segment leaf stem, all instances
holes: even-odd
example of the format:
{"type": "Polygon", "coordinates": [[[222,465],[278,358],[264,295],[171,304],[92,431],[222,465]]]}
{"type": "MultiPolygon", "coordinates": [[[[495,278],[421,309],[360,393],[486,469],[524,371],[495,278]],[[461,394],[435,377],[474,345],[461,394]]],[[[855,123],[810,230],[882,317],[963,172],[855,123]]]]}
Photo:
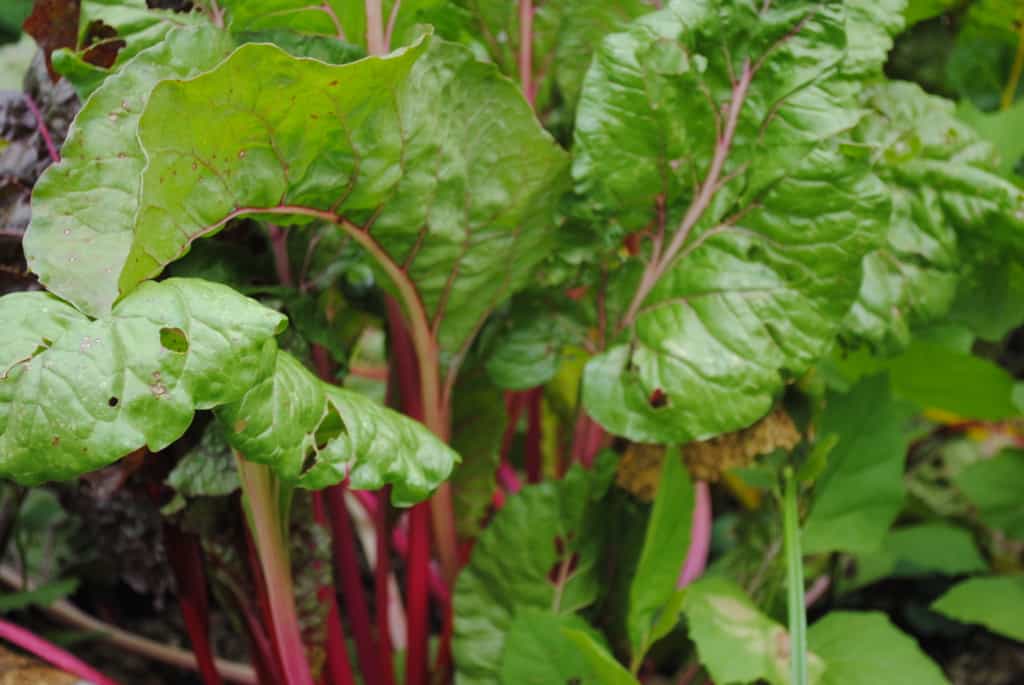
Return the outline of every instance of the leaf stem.
{"type": "Polygon", "coordinates": [[[748,58],[743,65],[739,79],[734,83],[724,130],[717,139],[711,163],[706,176],[670,243],[663,252],[659,249],[655,250],[619,328],[626,328],[634,323],[644,301],[673,262],[694,228],[709,207],[716,191],[720,189],[720,181],[725,163],[731,150],[740,114],[755,72],[748,58]]]}
{"type": "Polygon", "coordinates": [[[381,55],[387,53],[387,48],[385,44],[385,39],[382,6],[382,0],[365,0],[366,30],[366,34],[367,50],[370,55],[381,55]]]}
{"type": "Polygon", "coordinates": [[[401,0],[394,0],[387,23],[384,36],[384,47],[385,51],[390,51],[394,31],[401,5],[401,0]]]}
{"type": "Polygon", "coordinates": [[[1021,77],[1024,70],[1024,23],[1017,28],[1018,42],[1015,57],[1008,80],[1001,96],[1000,109],[1005,111],[1011,107],[1015,99],[1021,77]]]}
{"type": "Polygon", "coordinates": [[[786,467],[784,474],[785,479],[783,505],[784,527],[784,542],[787,570],[788,618],[790,636],[791,682],[795,685],[808,685],[807,661],[807,631],[804,592],[803,565],[800,541],[799,520],[797,496],[797,483],[792,467],[786,467]]]}
{"type": "Polygon", "coordinates": [[[534,11],[533,0],[519,0],[519,44],[518,67],[521,84],[524,95],[532,108],[535,104],[536,90],[533,80],[533,31],[534,11]]]}
{"type": "Polygon", "coordinates": [[[28,651],[50,664],[66,672],[97,685],[118,685],[118,683],[100,673],[70,653],[27,630],[0,618],[0,637],[28,651]]]}
{"type": "Polygon", "coordinates": [[[288,503],[291,493],[277,478],[267,466],[246,461],[240,453],[235,452],[237,469],[246,499],[248,520],[254,539],[265,582],[273,631],[278,649],[286,685],[313,685],[313,679],[306,656],[294,599],[294,588],[285,528],[288,522],[288,503]]]}
{"type": "Polygon", "coordinates": [[[37,129],[42,137],[48,153],[53,163],[60,163],[61,157],[41,111],[34,99],[28,93],[24,93],[23,98],[26,105],[33,115],[37,122],[37,129]]]}

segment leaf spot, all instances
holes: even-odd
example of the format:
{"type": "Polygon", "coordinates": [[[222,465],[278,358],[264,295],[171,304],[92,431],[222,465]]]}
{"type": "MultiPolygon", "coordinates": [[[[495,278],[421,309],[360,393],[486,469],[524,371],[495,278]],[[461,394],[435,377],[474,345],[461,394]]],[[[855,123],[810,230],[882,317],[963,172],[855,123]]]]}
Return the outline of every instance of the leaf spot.
{"type": "Polygon", "coordinates": [[[651,394],[648,401],[651,407],[657,409],[667,406],[668,402],[668,397],[660,388],[656,388],[651,394]]]}
{"type": "Polygon", "coordinates": [[[119,398],[115,397],[117,396],[113,396],[108,399],[108,406],[112,408],[117,407],[119,403],[119,398]]]}
{"type": "Polygon", "coordinates": [[[247,421],[243,419],[239,419],[234,423],[233,427],[234,433],[240,433],[244,431],[247,426],[247,421]]]}
{"type": "Polygon", "coordinates": [[[51,441],[51,445],[56,448],[60,443],[60,437],[58,436],[54,436],[51,441]]]}
{"type": "Polygon", "coordinates": [[[246,156],[246,151],[242,150],[238,153],[239,160],[240,159],[244,159],[246,156]]]}

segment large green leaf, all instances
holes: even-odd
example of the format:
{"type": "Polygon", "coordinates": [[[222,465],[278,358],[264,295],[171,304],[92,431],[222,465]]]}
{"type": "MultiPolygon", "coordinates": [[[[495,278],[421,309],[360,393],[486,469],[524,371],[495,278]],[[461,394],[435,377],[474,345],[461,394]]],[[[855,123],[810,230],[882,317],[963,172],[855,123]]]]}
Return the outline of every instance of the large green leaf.
{"type": "Polygon", "coordinates": [[[81,4],[78,45],[75,50],[61,49],[53,53],[53,63],[56,71],[67,78],[74,86],[80,97],[84,100],[111,74],[140,52],[165,40],[170,32],[177,28],[202,26],[208,23],[202,14],[149,9],[145,0],[84,0],[81,4]],[[122,45],[117,51],[115,62],[107,69],[88,62],[85,58],[90,49],[111,49],[115,43],[122,45]],[[87,45],[85,41],[98,32],[101,26],[108,32],[111,28],[117,34],[96,39],[87,45]]]}
{"type": "Polygon", "coordinates": [[[455,588],[454,603],[456,619],[453,647],[459,682],[463,685],[482,684],[495,685],[499,682],[499,667],[507,635],[520,611],[535,609],[559,615],[573,613],[594,602],[600,589],[598,554],[603,531],[598,516],[597,502],[607,490],[611,478],[610,461],[604,459],[593,472],[574,467],[562,481],[548,481],[526,488],[510,499],[477,541],[470,562],[460,574],[455,588]]]}
{"type": "Polygon", "coordinates": [[[929,659],[911,637],[901,632],[882,613],[832,612],[811,627],[808,634],[809,647],[824,659],[827,666],[820,685],[949,685],[939,666],[929,659]]]}
{"type": "MultiPolygon", "coordinates": [[[[847,31],[854,29],[843,3],[792,3],[781,5],[707,1],[670,3],[666,9],[638,19],[627,32],[609,36],[598,50],[584,83],[576,124],[574,175],[577,188],[597,215],[628,230],[654,233],[652,253],[616,272],[609,285],[608,312],[622,330],[614,345],[587,365],[583,397],[587,410],[609,430],[643,442],[682,442],[742,428],[767,413],[787,375],[801,373],[825,351],[859,290],[861,258],[878,244],[890,207],[883,187],[860,154],[840,143],[860,117],[853,74],[866,71],[865,57],[847,64],[847,31]]],[[[869,31],[861,20],[854,31],[862,48],[889,43],[884,24],[869,31]]]]}
{"type": "MultiPolygon", "coordinates": [[[[724,578],[707,577],[686,588],[683,610],[688,622],[691,639],[696,643],[698,655],[702,664],[717,684],[747,683],[763,680],[774,685],[789,685],[790,661],[789,637],[785,628],[759,611],[742,589],[724,578]]],[[[818,683],[825,665],[815,653],[807,653],[810,683],[818,683]]]]}
{"type": "Polygon", "coordinates": [[[170,32],[165,41],[140,53],[116,74],[107,79],[82,108],[63,147],[61,163],[49,167],[33,188],[32,221],[25,236],[24,247],[29,266],[49,289],[92,316],[107,315],[119,295],[116,282],[132,244],[132,229],[146,160],[136,135],[139,118],[155,83],[166,78],[187,78],[217,63],[232,48],[229,39],[211,27],[170,32]]]}
{"type": "Polygon", "coordinates": [[[695,491],[678,450],[672,449],[666,455],[653,508],[648,522],[641,554],[630,588],[629,612],[627,618],[627,626],[634,657],[641,655],[652,643],[652,629],[659,611],[663,611],[675,592],[680,572],[689,549],[695,502],[695,491]]]}
{"type": "Polygon", "coordinates": [[[639,680],[617,661],[607,648],[596,639],[592,631],[587,631],[572,629],[566,629],[564,634],[574,643],[593,672],[595,676],[594,682],[603,685],[639,685],[639,680]]]}
{"type": "Polygon", "coordinates": [[[1024,642],[1024,575],[974,578],[961,582],[933,603],[932,609],[963,623],[981,624],[992,631],[1018,641],[1024,642]]]}
{"type": "Polygon", "coordinates": [[[526,608],[517,612],[515,619],[509,629],[501,659],[501,684],[506,685],[524,685],[550,683],[576,683],[580,685],[596,685],[602,681],[594,677],[592,668],[581,651],[563,632],[567,630],[582,631],[585,636],[596,632],[581,618],[573,614],[558,614],[534,608],[526,608]]]}
{"type": "Polygon", "coordinates": [[[863,586],[885,577],[909,577],[932,574],[958,575],[983,571],[988,568],[981,556],[971,533],[966,529],[945,523],[930,523],[903,527],[890,531],[884,540],[880,550],[857,556],[857,575],[852,582],[854,586],[863,586]]]}
{"type": "Polygon", "coordinates": [[[970,465],[955,477],[955,483],[975,509],[983,522],[990,527],[1000,530],[1010,537],[1024,540],[1024,509],[1020,495],[1024,490],[1024,452],[1007,450],[993,458],[976,462],[970,465]]]}
{"type": "Polygon", "coordinates": [[[822,438],[834,435],[839,440],[829,454],[827,465],[815,488],[813,503],[803,531],[803,551],[809,554],[834,550],[871,551],[879,548],[886,533],[900,511],[904,497],[902,477],[906,452],[910,439],[908,425],[914,408],[890,397],[887,377],[881,375],[864,379],[846,394],[831,393],[817,429],[822,438]]]}
{"type": "Polygon", "coordinates": [[[410,280],[445,349],[458,350],[491,308],[524,284],[553,241],[553,206],[559,195],[566,156],[540,128],[515,86],[462,48],[427,38],[385,58],[370,58],[340,66],[291,57],[270,45],[244,45],[215,70],[188,81],[167,81],[156,87],[139,126],[139,137],[148,155],[132,248],[123,272],[116,275],[123,293],[184,254],[193,240],[218,232],[230,219],[247,214],[270,216],[282,224],[308,223],[311,216],[339,221],[351,237],[371,252],[388,277],[410,280]]]}
{"type": "Polygon", "coordinates": [[[0,299],[2,374],[0,378],[0,474],[26,484],[71,477],[100,468],[143,446],[160,451],[182,435],[191,423],[195,411],[234,402],[269,373],[274,349],[273,336],[285,325],[283,316],[221,285],[187,278],[146,284],[116,306],[109,317],[93,321],[43,292],[11,294],[0,299]]]}
{"type": "MultiPolygon", "coordinates": [[[[993,245],[1018,250],[1024,248],[1024,197],[1017,188],[999,175],[997,157],[992,147],[956,116],[954,103],[925,93],[914,83],[890,82],[869,90],[865,99],[869,112],[855,132],[856,143],[869,150],[874,169],[887,184],[894,202],[887,244],[866,258],[861,293],[846,322],[846,334],[881,346],[898,347],[907,345],[912,326],[936,321],[948,311],[955,297],[960,268],[962,241],[974,237],[984,240],[989,251],[993,245]]],[[[966,254],[977,260],[980,250],[967,249],[966,254]]]]}
{"type": "Polygon", "coordinates": [[[957,104],[956,113],[959,118],[967,123],[985,140],[993,145],[999,161],[998,168],[999,172],[1005,175],[1011,174],[1024,155],[1024,142],[1018,132],[1024,127],[1024,102],[1019,102],[1007,109],[994,112],[983,112],[967,99],[957,104]]]}
{"type": "Polygon", "coordinates": [[[279,351],[274,372],[251,386],[238,402],[220,407],[216,413],[227,429],[229,442],[250,461],[269,465],[283,479],[308,489],[320,489],[340,482],[348,477],[351,488],[374,490],[391,483],[393,503],[405,507],[425,498],[450,475],[458,456],[419,423],[382,406],[357,393],[323,383],[292,356],[279,351]]]}

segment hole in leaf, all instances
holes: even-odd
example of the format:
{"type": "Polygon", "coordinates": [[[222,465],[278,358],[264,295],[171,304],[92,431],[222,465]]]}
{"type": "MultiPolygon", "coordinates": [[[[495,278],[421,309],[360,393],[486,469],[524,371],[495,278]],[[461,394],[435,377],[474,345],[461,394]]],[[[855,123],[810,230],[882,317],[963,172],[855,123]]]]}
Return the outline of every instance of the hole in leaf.
{"type": "Polygon", "coordinates": [[[118,406],[119,402],[119,398],[111,396],[108,400],[108,406],[113,408],[114,407],[118,406]]]}
{"type": "Polygon", "coordinates": [[[160,329],[160,343],[162,347],[174,353],[183,354],[187,352],[189,348],[189,344],[188,339],[184,331],[179,328],[166,327],[160,329]]]}
{"type": "Polygon", "coordinates": [[[314,433],[314,441],[307,450],[304,456],[301,474],[305,475],[317,464],[320,453],[327,448],[330,443],[342,435],[345,431],[345,426],[336,408],[333,403],[328,402],[327,410],[314,433]]]}
{"type": "Polygon", "coordinates": [[[667,406],[668,402],[668,397],[660,388],[656,388],[651,394],[648,401],[651,407],[657,409],[667,406]]]}

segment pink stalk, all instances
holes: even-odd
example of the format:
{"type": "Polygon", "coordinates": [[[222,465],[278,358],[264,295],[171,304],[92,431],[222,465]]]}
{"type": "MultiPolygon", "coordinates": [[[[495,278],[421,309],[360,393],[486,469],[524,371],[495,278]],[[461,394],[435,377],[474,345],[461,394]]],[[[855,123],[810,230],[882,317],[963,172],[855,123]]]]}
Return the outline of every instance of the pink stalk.
{"type": "Polygon", "coordinates": [[[73,675],[94,685],[119,685],[117,682],[105,676],[63,649],[10,622],[0,619],[0,637],[35,655],[55,667],[73,675]]]}
{"type": "Polygon", "coordinates": [[[429,601],[430,523],[430,511],[428,503],[422,503],[413,507],[410,513],[410,532],[411,536],[408,555],[407,600],[408,639],[407,652],[405,685],[428,685],[429,601]]]}
{"type": "Polygon", "coordinates": [[[805,592],[805,608],[809,608],[823,598],[831,586],[831,577],[824,575],[816,579],[809,589],[805,592]]]}
{"type": "Polygon", "coordinates": [[[695,488],[696,498],[691,533],[691,540],[688,552],[676,586],[681,588],[691,583],[701,576],[706,567],[710,549],[712,522],[712,510],[709,486],[706,481],[697,481],[695,488]]]}
{"type": "Polygon", "coordinates": [[[165,524],[163,528],[163,537],[170,565],[176,581],[178,599],[186,629],[205,685],[219,685],[223,682],[217,669],[209,635],[209,606],[202,554],[198,537],[182,531],[173,525],[165,524]]]}
{"type": "Polygon", "coordinates": [[[588,415],[585,410],[581,409],[574,430],[572,453],[573,460],[589,468],[593,463],[596,456],[604,446],[608,436],[601,426],[588,415]]]}
{"type": "Polygon", "coordinates": [[[265,582],[274,635],[284,675],[284,685],[312,685],[313,679],[306,656],[294,599],[294,588],[284,528],[285,513],[280,506],[280,485],[267,466],[246,461],[241,455],[236,453],[236,461],[249,509],[249,520],[265,582]]]}
{"type": "Polygon", "coordinates": [[[43,139],[49,155],[53,163],[59,163],[61,158],[44,118],[37,104],[29,94],[25,93],[23,96],[25,103],[37,121],[37,128],[43,139]]]}
{"type": "Polygon", "coordinates": [[[498,469],[497,475],[499,484],[510,494],[517,494],[522,488],[522,484],[517,474],[507,461],[502,461],[498,469]]]}
{"type": "Polygon", "coordinates": [[[384,668],[380,661],[381,657],[375,638],[369,610],[365,597],[350,516],[345,503],[343,485],[337,485],[325,490],[326,500],[330,514],[336,569],[339,575],[339,584],[346,611],[352,626],[360,670],[366,682],[388,684],[384,679],[384,668]]]}
{"type": "Polygon", "coordinates": [[[387,52],[385,41],[385,32],[382,5],[382,0],[365,0],[366,30],[367,51],[371,55],[381,55],[387,52]]]}
{"type": "MultiPolygon", "coordinates": [[[[348,651],[337,605],[336,595],[333,585],[329,582],[318,588],[318,600],[328,605],[326,652],[326,670],[324,682],[330,685],[355,685],[355,680],[348,657],[348,651]]],[[[317,524],[329,529],[329,522],[323,492],[315,490],[312,494],[314,517],[317,524]]]]}
{"type": "MultiPolygon", "coordinates": [[[[451,592],[443,580],[439,564],[435,561],[431,560],[429,571],[428,585],[431,593],[442,603],[448,603],[451,598],[451,592]]],[[[410,552],[409,530],[401,526],[395,526],[392,538],[392,543],[395,549],[402,558],[407,560],[410,552]]]]}
{"type": "Polygon", "coordinates": [[[535,103],[536,91],[533,79],[533,25],[534,13],[533,0],[519,0],[519,52],[518,65],[521,84],[524,95],[532,107],[535,103]]]}
{"type": "Polygon", "coordinates": [[[371,515],[376,534],[376,555],[374,573],[376,624],[380,658],[387,682],[395,682],[395,676],[393,671],[390,616],[391,602],[389,595],[390,561],[390,520],[388,502],[390,488],[385,488],[379,495],[377,501],[376,515],[371,515]]]}

